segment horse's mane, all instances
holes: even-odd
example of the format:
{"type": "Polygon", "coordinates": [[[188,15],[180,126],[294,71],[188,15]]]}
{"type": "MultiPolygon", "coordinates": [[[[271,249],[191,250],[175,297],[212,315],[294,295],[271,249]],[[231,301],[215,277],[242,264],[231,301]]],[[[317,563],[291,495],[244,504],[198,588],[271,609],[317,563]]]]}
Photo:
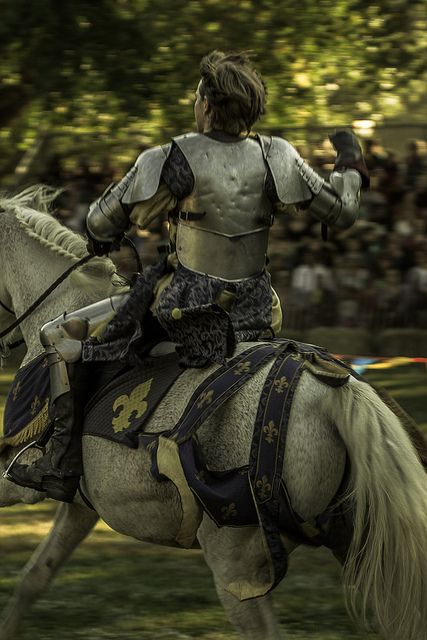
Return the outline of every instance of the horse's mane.
{"type": "MultiPolygon", "coordinates": [[[[27,188],[14,196],[0,196],[0,207],[7,211],[12,211],[28,236],[34,238],[49,250],[76,262],[87,254],[86,242],[83,236],[67,228],[51,215],[50,206],[62,191],[42,185],[38,185],[27,188]]],[[[71,277],[76,285],[86,288],[97,288],[100,284],[99,279],[111,279],[116,270],[114,263],[110,259],[94,257],[91,261],[74,272],[71,277]]]]}

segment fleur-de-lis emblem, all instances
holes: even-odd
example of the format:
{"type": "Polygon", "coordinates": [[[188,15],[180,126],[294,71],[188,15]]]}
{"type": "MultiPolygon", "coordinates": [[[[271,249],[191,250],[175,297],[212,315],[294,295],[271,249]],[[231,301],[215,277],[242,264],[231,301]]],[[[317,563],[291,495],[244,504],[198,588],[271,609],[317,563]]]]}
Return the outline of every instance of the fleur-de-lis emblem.
{"type": "Polygon", "coordinates": [[[270,445],[274,440],[275,438],[278,434],[278,430],[275,426],[273,421],[271,419],[268,424],[263,427],[263,431],[265,435],[265,439],[270,445]]]}
{"type": "Polygon", "coordinates": [[[34,417],[37,413],[38,410],[41,405],[41,402],[38,396],[36,395],[33,400],[32,404],[31,405],[31,415],[34,417]]]}
{"type": "Polygon", "coordinates": [[[275,380],[274,385],[275,389],[278,394],[282,394],[289,385],[289,384],[286,377],[282,376],[279,380],[275,380]]]}
{"type": "Polygon", "coordinates": [[[237,515],[237,512],[235,503],[234,502],[222,507],[221,510],[222,515],[224,520],[227,520],[237,515]]]}
{"type": "Polygon", "coordinates": [[[43,358],[41,365],[42,368],[47,368],[48,366],[48,362],[47,358],[43,358]]]}
{"type": "Polygon", "coordinates": [[[21,390],[21,381],[18,381],[12,391],[13,400],[16,401],[18,397],[21,390]]]}
{"type": "Polygon", "coordinates": [[[118,415],[112,418],[112,427],[115,433],[122,431],[131,426],[132,420],[142,417],[148,406],[148,402],[145,400],[149,393],[153,381],[153,377],[133,389],[129,395],[123,394],[114,401],[113,410],[115,413],[121,406],[122,408],[118,415]]]}
{"type": "Polygon", "coordinates": [[[291,354],[290,358],[295,361],[300,361],[301,359],[301,358],[300,354],[291,354]]]}
{"type": "Polygon", "coordinates": [[[197,403],[197,408],[199,409],[203,408],[204,405],[209,405],[213,401],[213,397],[214,393],[213,389],[208,390],[210,391],[205,391],[201,394],[197,403]]]}
{"type": "Polygon", "coordinates": [[[272,487],[270,483],[269,484],[269,479],[265,474],[260,481],[259,479],[256,483],[256,488],[258,495],[261,500],[263,500],[269,496],[271,492],[272,487]]]}
{"type": "Polygon", "coordinates": [[[241,375],[245,373],[249,373],[250,371],[250,361],[244,361],[246,362],[241,362],[236,366],[235,371],[235,375],[241,375]]]}

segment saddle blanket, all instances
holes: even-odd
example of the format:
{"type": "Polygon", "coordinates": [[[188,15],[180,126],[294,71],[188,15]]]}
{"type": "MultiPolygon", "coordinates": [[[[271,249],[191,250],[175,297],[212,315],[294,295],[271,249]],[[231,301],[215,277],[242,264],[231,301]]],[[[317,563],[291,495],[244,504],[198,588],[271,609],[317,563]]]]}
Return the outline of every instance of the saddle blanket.
{"type": "Polygon", "coordinates": [[[126,370],[103,387],[92,397],[87,406],[84,423],[83,434],[105,438],[132,448],[137,448],[139,444],[138,435],[142,430],[145,423],[165,394],[183,371],[176,352],[158,357],[147,357],[142,364],[126,370]]]}
{"type": "Polygon", "coordinates": [[[6,400],[3,421],[3,434],[0,440],[0,450],[8,445],[17,446],[39,436],[49,424],[48,408],[49,404],[49,373],[46,356],[42,354],[24,367],[18,370],[6,400]]]}
{"type": "MultiPolygon", "coordinates": [[[[137,434],[169,388],[182,372],[177,355],[173,353],[159,357],[147,357],[141,365],[121,372],[106,384],[99,385],[86,406],[84,433],[101,437],[115,441],[133,448],[138,446],[137,434]]],[[[3,435],[0,440],[0,450],[6,446],[17,446],[40,436],[50,423],[49,412],[49,372],[46,358],[43,354],[18,371],[16,375],[6,401],[3,424],[3,435]]],[[[96,388],[97,381],[93,381],[96,388]]]]}

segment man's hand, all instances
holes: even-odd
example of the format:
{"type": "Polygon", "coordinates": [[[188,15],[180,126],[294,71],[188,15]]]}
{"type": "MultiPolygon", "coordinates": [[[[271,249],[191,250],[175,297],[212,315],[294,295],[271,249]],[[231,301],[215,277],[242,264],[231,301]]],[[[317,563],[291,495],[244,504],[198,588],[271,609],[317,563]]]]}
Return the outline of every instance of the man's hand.
{"type": "Polygon", "coordinates": [[[359,142],[356,136],[350,130],[340,130],[329,136],[329,138],[334,148],[337,152],[337,156],[336,165],[343,164],[341,165],[346,166],[346,161],[357,162],[362,158],[362,150],[359,142]]]}
{"type": "Polygon", "coordinates": [[[336,170],[353,168],[361,174],[362,180],[362,186],[366,188],[369,186],[369,174],[364,160],[361,146],[356,136],[349,130],[340,130],[328,136],[337,154],[335,165],[336,170]]]}
{"type": "Polygon", "coordinates": [[[87,249],[89,254],[95,256],[99,257],[108,255],[111,251],[112,243],[108,242],[101,242],[93,238],[87,233],[87,249]]]}
{"type": "Polygon", "coordinates": [[[114,251],[119,251],[120,249],[122,239],[120,236],[111,242],[102,242],[95,239],[90,236],[86,231],[88,240],[87,241],[87,249],[89,254],[97,257],[105,256],[114,251]]]}

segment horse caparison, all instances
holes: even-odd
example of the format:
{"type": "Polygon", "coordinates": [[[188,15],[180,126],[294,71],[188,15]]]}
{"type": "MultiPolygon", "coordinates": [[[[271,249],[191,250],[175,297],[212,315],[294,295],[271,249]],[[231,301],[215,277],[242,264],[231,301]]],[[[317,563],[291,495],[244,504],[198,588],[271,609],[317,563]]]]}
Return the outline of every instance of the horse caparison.
{"type": "MultiPolygon", "coordinates": [[[[340,486],[347,454],[351,467],[347,504],[354,520],[354,534],[343,570],[343,583],[350,611],[363,626],[371,615],[382,636],[388,640],[423,640],[427,626],[427,479],[423,467],[399,419],[368,384],[355,380],[338,390],[325,386],[307,371],[303,375],[295,394],[289,424],[283,476],[295,510],[309,521],[326,509],[340,486]]],[[[30,560],[0,625],[0,640],[13,640],[20,622],[32,603],[44,593],[55,574],[100,518],[117,531],[147,542],[174,546],[182,512],[178,492],[171,482],[157,483],[150,474],[150,454],[143,448],[132,450],[102,439],[85,435],[83,445],[86,492],[95,509],[94,513],[78,497],[73,505],[60,505],[50,534],[30,560]]],[[[51,198],[45,190],[31,189],[14,198],[0,199],[0,291],[7,293],[16,314],[21,314],[52,280],[85,253],[85,239],[64,228],[45,211],[51,198]]],[[[283,636],[272,610],[270,596],[241,602],[224,588],[236,548],[244,555],[244,532],[217,527],[205,514],[196,537],[213,574],[219,597],[237,631],[248,640],[279,640],[283,636]]],[[[267,365],[201,427],[198,437],[208,466],[222,471],[247,464],[259,395],[271,363],[267,365]]],[[[28,348],[24,365],[42,352],[38,332],[43,323],[66,310],[74,310],[111,294],[114,267],[108,259],[99,259],[74,274],[23,323],[22,333],[28,348]]],[[[177,421],[194,389],[214,368],[203,370],[186,370],[170,390],[148,421],[147,430],[155,432],[171,428],[177,421]]],[[[41,501],[44,495],[0,479],[0,505],[41,501]]],[[[252,554],[242,560],[260,571],[263,560],[252,554]]],[[[7,447],[0,455],[2,468],[16,452],[7,447]]],[[[11,320],[0,314],[0,330],[11,320]]],[[[28,452],[27,461],[38,454],[28,452]]],[[[289,552],[293,549],[285,537],[289,552]]]]}

